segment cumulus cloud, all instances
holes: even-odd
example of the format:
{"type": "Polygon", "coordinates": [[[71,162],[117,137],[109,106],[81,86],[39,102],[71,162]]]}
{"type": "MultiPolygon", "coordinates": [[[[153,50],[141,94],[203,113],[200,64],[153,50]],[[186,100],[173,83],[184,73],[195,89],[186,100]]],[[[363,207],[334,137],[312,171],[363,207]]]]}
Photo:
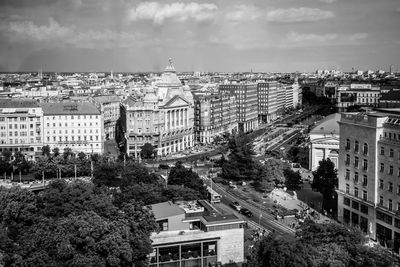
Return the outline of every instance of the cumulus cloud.
{"type": "Polygon", "coordinates": [[[260,18],[262,15],[262,11],[259,9],[253,6],[249,5],[237,5],[239,6],[235,6],[234,10],[230,11],[231,12],[226,13],[225,18],[231,21],[237,22],[247,20],[245,21],[254,20],[260,18]]]}
{"type": "Polygon", "coordinates": [[[289,32],[286,36],[285,40],[285,44],[283,46],[287,47],[296,46],[322,45],[352,45],[359,44],[360,41],[367,38],[369,36],[365,33],[344,34],[332,33],[319,34],[311,33],[307,33],[289,32]]]}
{"type": "Polygon", "coordinates": [[[334,13],[330,11],[327,11],[316,8],[312,8],[300,7],[301,8],[278,9],[267,12],[267,20],[273,22],[286,23],[309,22],[322,20],[332,18],[334,17],[334,13]]]}
{"type": "Polygon", "coordinates": [[[1,25],[1,30],[9,34],[11,39],[20,39],[25,40],[25,39],[37,41],[41,41],[55,39],[63,38],[71,33],[71,29],[67,27],[62,26],[50,16],[48,25],[37,25],[30,21],[10,21],[6,23],[1,25]]]}
{"type": "Polygon", "coordinates": [[[336,2],[336,0],[318,0],[321,2],[325,3],[330,4],[334,2],[336,2]]]}
{"type": "Polygon", "coordinates": [[[130,47],[134,44],[138,46],[143,45],[147,45],[157,41],[156,38],[145,38],[144,34],[119,31],[112,31],[107,29],[99,31],[90,29],[88,30],[81,30],[72,26],[70,27],[62,26],[51,17],[48,24],[38,25],[29,20],[13,20],[8,17],[0,21],[0,33],[5,36],[9,41],[17,43],[37,43],[44,47],[69,45],[80,48],[102,48],[125,47],[130,47]]]}
{"type": "Polygon", "coordinates": [[[156,24],[161,24],[167,20],[178,21],[183,22],[181,21],[193,20],[198,22],[203,21],[210,20],[214,18],[218,9],[217,5],[210,3],[201,3],[201,4],[193,2],[189,3],[183,3],[177,2],[169,4],[161,4],[157,2],[144,2],[139,4],[136,8],[131,9],[128,13],[128,18],[133,21],[140,20],[152,20],[156,24]]]}

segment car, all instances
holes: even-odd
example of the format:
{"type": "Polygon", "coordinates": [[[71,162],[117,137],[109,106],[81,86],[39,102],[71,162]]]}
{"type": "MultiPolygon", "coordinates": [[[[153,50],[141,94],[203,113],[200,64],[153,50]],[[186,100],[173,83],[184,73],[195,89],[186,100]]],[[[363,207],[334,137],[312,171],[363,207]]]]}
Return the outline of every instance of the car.
{"type": "Polygon", "coordinates": [[[247,217],[252,217],[253,215],[253,214],[250,210],[246,208],[242,208],[239,212],[247,217]]]}
{"type": "Polygon", "coordinates": [[[242,208],[238,202],[237,201],[233,201],[230,205],[232,208],[238,211],[240,211],[242,208]]]}

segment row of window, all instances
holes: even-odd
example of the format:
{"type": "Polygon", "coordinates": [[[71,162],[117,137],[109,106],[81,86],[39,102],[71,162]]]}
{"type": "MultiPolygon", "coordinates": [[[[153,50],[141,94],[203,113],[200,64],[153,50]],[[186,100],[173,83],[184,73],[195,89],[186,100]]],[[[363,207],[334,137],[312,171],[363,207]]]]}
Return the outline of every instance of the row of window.
{"type": "MultiPolygon", "coordinates": [[[[392,211],[393,209],[393,201],[392,199],[388,199],[386,203],[387,203],[387,206],[385,206],[385,203],[384,198],[385,197],[381,196],[379,198],[379,204],[380,206],[388,208],[388,210],[392,211]]],[[[397,211],[400,211],[400,202],[397,202],[397,211]]]]}
{"type": "MultiPolygon", "coordinates": [[[[9,134],[10,137],[14,136],[13,135],[13,133],[15,137],[20,136],[28,136],[28,132],[24,131],[22,132],[16,131],[14,132],[10,131],[9,134]]],[[[34,136],[34,131],[30,131],[29,134],[30,136],[34,136]]],[[[2,135],[0,136],[6,136],[6,133],[4,132],[0,134],[2,135]]]]}
{"type": "MultiPolygon", "coordinates": [[[[93,133],[93,129],[89,129],[88,131],[89,133],[93,133]]],[[[64,130],[65,134],[68,134],[69,133],[67,129],[64,130]]],[[[75,131],[73,128],[71,131],[71,134],[74,134],[75,132],[75,131]]],[[[81,133],[81,129],[78,129],[77,132],[79,134],[81,133]]],[[[83,133],[87,133],[87,130],[85,129],[83,129],[83,133]]],[[[99,131],[99,129],[95,129],[95,133],[98,133],[99,131]]],[[[58,131],[60,135],[61,133],[62,135],[62,131],[61,129],[58,131]]],[[[56,130],[53,130],[52,133],[55,134],[56,134],[56,130]]],[[[47,134],[50,135],[50,131],[47,131],[47,134]]]]}
{"type": "MultiPolygon", "coordinates": [[[[394,187],[392,182],[388,182],[387,186],[387,190],[390,192],[393,192],[394,187]]],[[[379,188],[381,189],[385,189],[384,182],[383,178],[382,180],[381,178],[379,181],[379,188]]],[[[397,190],[397,194],[400,195],[400,185],[398,185],[397,190]]]]}
{"type": "MultiPolygon", "coordinates": [[[[368,199],[368,194],[366,190],[363,190],[362,192],[362,196],[359,195],[359,191],[358,187],[354,187],[354,196],[360,198],[361,196],[363,200],[367,201],[368,199]]],[[[350,194],[350,184],[346,184],[346,188],[345,189],[347,194],[350,194]]]]}
{"type": "Polygon", "coordinates": [[[350,203],[351,203],[351,207],[356,210],[358,210],[362,213],[368,215],[368,206],[362,204],[356,201],[352,201],[348,198],[344,197],[343,201],[344,205],[345,205],[350,207],[350,203]]]}
{"type": "MultiPolygon", "coordinates": [[[[359,153],[359,142],[356,140],[354,143],[354,153],[359,153]]],[[[368,145],[369,144],[365,143],[363,145],[363,153],[364,155],[368,155],[368,145]]],[[[346,145],[345,149],[348,150],[352,149],[351,148],[351,143],[350,139],[346,139],[346,145]]]]}
{"type": "MultiPolygon", "coordinates": [[[[368,169],[368,161],[367,159],[363,159],[363,163],[362,167],[364,171],[367,171],[368,169]]],[[[349,154],[346,154],[346,158],[345,163],[346,166],[350,166],[351,159],[349,154]]],[[[359,168],[359,157],[355,156],[354,159],[354,166],[355,168],[359,168]]]]}
{"type": "MultiPolygon", "coordinates": [[[[28,118],[26,117],[9,117],[7,118],[9,122],[14,121],[14,122],[21,121],[28,121],[28,118]]],[[[38,121],[40,121],[40,117],[29,117],[29,121],[35,121],[35,119],[38,121]]],[[[6,117],[0,117],[0,122],[2,122],[6,121],[5,118],[6,117]]]]}
{"type": "MultiPolygon", "coordinates": [[[[89,126],[93,126],[93,124],[91,121],[88,126],[86,122],[82,123],[84,124],[80,123],[76,123],[78,124],[75,126],[79,127],[84,126],[84,127],[89,126]]],[[[69,127],[68,123],[66,122],[64,123],[65,127],[69,127]]],[[[70,126],[71,127],[75,127],[74,123],[72,122],[70,126]]],[[[56,123],[53,123],[52,126],[55,127],[56,127],[56,123]]],[[[95,126],[98,126],[98,122],[95,122],[95,126]]],[[[50,127],[50,123],[47,123],[47,127],[50,127]]],[[[62,127],[62,123],[59,123],[59,127],[62,127]]]]}
{"type": "MultiPolygon", "coordinates": [[[[74,119],[76,117],[78,119],[87,119],[87,117],[90,119],[94,119],[92,118],[98,119],[99,116],[97,115],[72,115],[68,116],[70,115],[66,115],[65,114],[64,119],[74,119]]],[[[52,120],[57,120],[55,119],[61,120],[62,118],[62,116],[52,116],[52,120]]],[[[50,116],[45,116],[46,118],[46,120],[50,120],[50,116]]]]}
{"type": "MultiPolygon", "coordinates": [[[[387,173],[390,175],[393,175],[394,173],[394,167],[391,165],[389,165],[389,168],[387,173]]],[[[385,172],[385,165],[384,163],[380,163],[380,172],[383,173],[385,172]]],[[[398,172],[397,174],[400,178],[400,168],[398,168],[398,172]]]]}
{"type": "MultiPolygon", "coordinates": [[[[79,141],[83,140],[86,141],[88,140],[93,141],[93,136],[91,135],[90,134],[89,138],[86,136],[77,136],[77,140],[79,141]]],[[[63,141],[63,140],[62,136],[59,136],[58,139],[58,141],[63,141]]],[[[65,136],[64,139],[64,141],[69,141],[68,138],[68,136],[65,136]]],[[[52,141],[56,141],[57,137],[55,136],[53,136],[52,141]]],[[[99,136],[95,136],[95,140],[97,141],[99,140],[99,136]]],[[[75,137],[73,135],[71,138],[72,141],[75,141],[75,137]]],[[[48,141],[52,140],[51,139],[48,135],[47,140],[48,141]]]]}
{"type": "MultiPolygon", "coordinates": [[[[385,155],[385,147],[381,146],[380,149],[380,155],[383,156],[385,155]]],[[[391,147],[389,150],[389,157],[392,158],[394,157],[394,151],[391,147]]],[[[400,150],[398,154],[399,160],[400,158],[400,150]]]]}
{"type": "MultiPolygon", "coordinates": [[[[31,144],[35,143],[35,139],[33,138],[28,139],[30,140],[26,139],[9,139],[8,142],[4,140],[1,140],[0,144],[27,144],[31,143],[31,144]]],[[[41,141],[40,137],[37,137],[36,139],[36,143],[40,143],[41,141]]]]}
{"type": "MultiPolygon", "coordinates": [[[[367,175],[363,175],[362,180],[362,184],[363,186],[367,186],[368,184],[368,179],[367,175]]],[[[355,172],[354,175],[354,179],[353,177],[354,183],[358,183],[360,178],[358,172],[355,172]]],[[[350,180],[350,170],[348,169],[346,169],[345,178],[346,180],[350,180]]]]}

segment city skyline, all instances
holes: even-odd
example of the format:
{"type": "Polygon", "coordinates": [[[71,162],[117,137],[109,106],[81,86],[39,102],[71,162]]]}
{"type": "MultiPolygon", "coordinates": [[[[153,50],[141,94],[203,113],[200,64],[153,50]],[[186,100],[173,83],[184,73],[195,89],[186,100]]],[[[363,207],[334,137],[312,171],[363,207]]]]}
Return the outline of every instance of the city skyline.
{"type": "Polygon", "coordinates": [[[234,71],[279,72],[312,71],[319,69],[339,69],[345,71],[356,69],[388,70],[391,64],[398,70],[400,35],[397,26],[400,22],[400,3],[394,0],[378,1],[366,0],[301,0],[267,1],[255,0],[246,2],[222,0],[216,1],[102,1],[80,0],[56,1],[39,0],[35,1],[5,1],[0,2],[1,9],[0,14],[0,71],[86,71],[113,71],[117,72],[162,71],[165,66],[165,58],[172,57],[177,68],[182,71],[234,71]]]}

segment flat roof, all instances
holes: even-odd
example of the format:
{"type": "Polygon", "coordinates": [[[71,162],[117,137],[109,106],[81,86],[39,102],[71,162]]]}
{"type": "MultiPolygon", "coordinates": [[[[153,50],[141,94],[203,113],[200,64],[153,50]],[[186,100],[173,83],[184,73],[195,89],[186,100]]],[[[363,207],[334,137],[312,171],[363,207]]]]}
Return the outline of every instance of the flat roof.
{"type": "Polygon", "coordinates": [[[60,103],[42,103],[40,104],[43,110],[43,114],[46,116],[47,115],[99,115],[101,114],[94,104],[87,102],[62,102],[60,103]]]}
{"type": "Polygon", "coordinates": [[[28,99],[0,99],[0,108],[36,108],[40,106],[36,100],[28,99]]]}
{"type": "Polygon", "coordinates": [[[156,219],[161,219],[182,214],[185,214],[184,210],[179,207],[179,206],[175,204],[170,201],[166,201],[168,202],[155,203],[157,204],[150,205],[156,219]]]}
{"type": "Polygon", "coordinates": [[[235,223],[240,223],[245,222],[236,216],[237,215],[231,214],[227,214],[229,215],[219,215],[211,216],[213,215],[204,216],[202,217],[206,226],[211,226],[220,224],[235,223]]]}

